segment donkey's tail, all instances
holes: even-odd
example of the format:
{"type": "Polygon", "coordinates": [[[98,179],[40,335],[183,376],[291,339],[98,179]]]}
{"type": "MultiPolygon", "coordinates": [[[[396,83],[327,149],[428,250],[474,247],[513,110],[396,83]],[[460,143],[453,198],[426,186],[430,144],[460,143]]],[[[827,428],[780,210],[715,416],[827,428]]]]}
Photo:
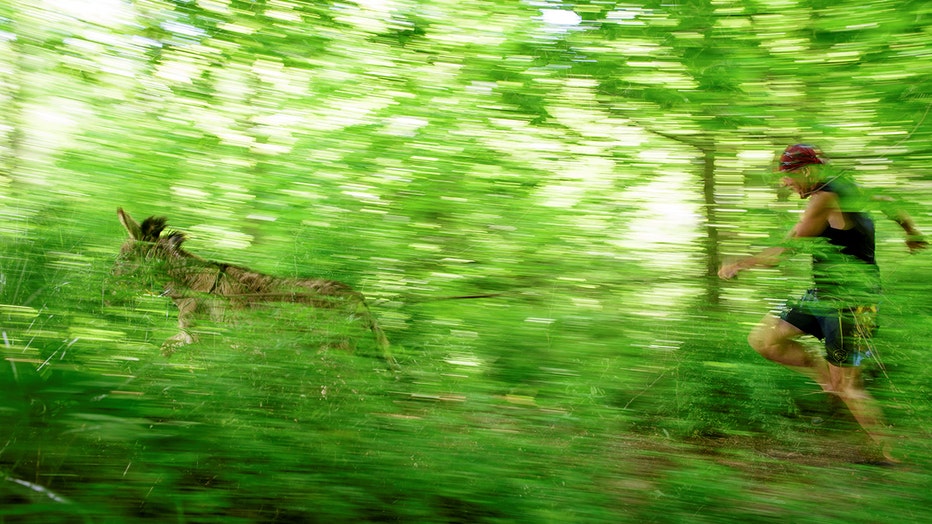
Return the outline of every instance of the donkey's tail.
{"type": "Polygon", "coordinates": [[[378,324],[368,307],[365,301],[359,300],[356,313],[363,318],[368,328],[372,331],[383,358],[391,369],[396,370],[400,368],[397,362],[394,358],[391,352],[390,342],[384,332],[378,324]]]}

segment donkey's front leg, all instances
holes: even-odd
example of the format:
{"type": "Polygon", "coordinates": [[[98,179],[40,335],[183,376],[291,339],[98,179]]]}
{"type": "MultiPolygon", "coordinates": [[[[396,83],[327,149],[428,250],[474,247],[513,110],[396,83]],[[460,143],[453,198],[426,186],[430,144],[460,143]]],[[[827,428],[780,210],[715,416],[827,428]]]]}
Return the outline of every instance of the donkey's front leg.
{"type": "Polygon", "coordinates": [[[196,299],[188,297],[189,298],[175,298],[174,302],[178,309],[178,322],[179,332],[165,340],[162,345],[161,351],[164,356],[171,356],[175,350],[182,346],[191,344],[196,341],[196,337],[189,332],[189,328],[191,324],[191,320],[197,308],[197,303],[196,299]]]}

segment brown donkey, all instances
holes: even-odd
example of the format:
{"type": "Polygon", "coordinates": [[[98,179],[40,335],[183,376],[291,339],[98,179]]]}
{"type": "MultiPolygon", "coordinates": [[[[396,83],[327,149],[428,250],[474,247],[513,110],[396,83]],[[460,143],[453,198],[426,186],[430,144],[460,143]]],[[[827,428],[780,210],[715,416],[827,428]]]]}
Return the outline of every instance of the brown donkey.
{"type": "Polygon", "coordinates": [[[169,354],[175,347],[193,343],[195,339],[189,330],[194,314],[205,306],[212,312],[222,311],[227,307],[248,307],[270,302],[285,302],[306,304],[316,307],[345,309],[362,318],[366,325],[373,333],[383,356],[390,366],[396,367],[387,338],[372,316],[362,295],[341,282],[323,279],[282,278],[266,275],[243,267],[206,260],[182,249],[185,236],[177,231],[162,235],[167,219],[160,217],[149,217],[140,224],[121,208],[117,210],[120,221],[131,237],[122,246],[115,274],[143,273],[159,281],[154,283],[164,287],[163,294],[171,298],[178,308],[179,333],[165,341],[163,348],[169,354]]]}

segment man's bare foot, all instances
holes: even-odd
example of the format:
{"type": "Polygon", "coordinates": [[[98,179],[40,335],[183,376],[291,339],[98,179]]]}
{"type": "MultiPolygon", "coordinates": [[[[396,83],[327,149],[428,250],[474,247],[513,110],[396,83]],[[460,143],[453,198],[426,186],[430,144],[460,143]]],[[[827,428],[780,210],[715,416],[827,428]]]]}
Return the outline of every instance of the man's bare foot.
{"type": "Polygon", "coordinates": [[[898,464],[902,461],[893,456],[892,451],[892,446],[891,441],[887,440],[881,444],[880,452],[884,460],[892,465],[898,464]]]}
{"type": "Polygon", "coordinates": [[[874,443],[863,449],[861,453],[861,458],[858,462],[864,464],[882,466],[896,466],[903,462],[892,454],[892,443],[886,441],[874,443]]]}

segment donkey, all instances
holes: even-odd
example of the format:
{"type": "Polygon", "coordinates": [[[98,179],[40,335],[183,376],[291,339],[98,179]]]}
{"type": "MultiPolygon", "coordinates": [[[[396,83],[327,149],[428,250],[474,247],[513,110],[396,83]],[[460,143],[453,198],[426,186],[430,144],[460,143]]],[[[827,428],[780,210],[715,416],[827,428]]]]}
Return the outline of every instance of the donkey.
{"type": "Polygon", "coordinates": [[[196,340],[190,329],[194,314],[207,305],[212,312],[222,311],[227,307],[249,307],[271,302],[284,302],[306,304],[315,307],[344,309],[361,318],[372,332],[386,362],[394,369],[397,365],[391,354],[389,341],[371,314],[362,294],[343,283],[327,279],[281,278],[263,274],[244,267],[207,260],[181,249],[186,236],[179,232],[162,233],[166,226],[166,217],[149,217],[139,224],[120,207],[116,214],[130,236],[121,248],[115,274],[144,271],[164,286],[163,295],[170,297],[178,309],[178,333],[164,342],[162,351],[169,354],[177,347],[192,343],[196,340]]]}

